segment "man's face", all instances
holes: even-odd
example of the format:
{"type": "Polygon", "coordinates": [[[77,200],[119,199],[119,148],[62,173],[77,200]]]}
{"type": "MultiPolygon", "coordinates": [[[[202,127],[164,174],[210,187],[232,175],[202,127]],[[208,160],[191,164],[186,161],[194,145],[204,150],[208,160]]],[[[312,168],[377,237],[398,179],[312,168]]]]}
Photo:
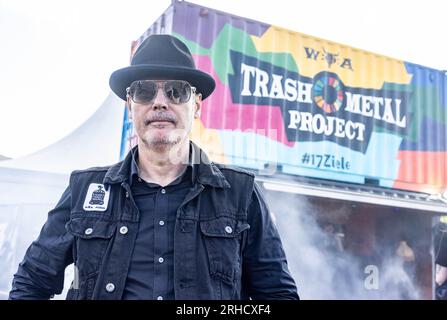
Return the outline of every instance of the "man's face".
{"type": "Polygon", "coordinates": [[[140,142],[150,149],[156,149],[160,150],[167,149],[188,139],[188,136],[191,130],[194,117],[198,117],[202,102],[200,94],[196,94],[187,90],[193,91],[187,83],[184,83],[184,87],[177,82],[173,82],[162,80],[154,80],[152,83],[144,82],[131,86],[130,94],[127,99],[127,104],[129,108],[129,113],[140,142]],[[190,93],[189,100],[178,98],[190,93]]]}

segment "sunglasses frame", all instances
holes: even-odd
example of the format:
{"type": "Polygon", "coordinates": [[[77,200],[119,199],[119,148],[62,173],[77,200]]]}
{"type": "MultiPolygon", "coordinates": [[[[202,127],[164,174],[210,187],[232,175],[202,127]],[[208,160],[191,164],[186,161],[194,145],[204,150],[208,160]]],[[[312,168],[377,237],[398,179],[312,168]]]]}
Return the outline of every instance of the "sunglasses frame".
{"type": "Polygon", "coordinates": [[[192,86],[188,81],[182,80],[157,80],[147,79],[145,80],[137,80],[132,82],[130,86],[126,88],[126,97],[131,99],[134,103],[143,104],[145,103],[143,103],[135,101],[134,99],[130,94],[130,89],[132,85],[136,82],[141,82],[148,81],[155,82],[157,85],[157,91],[156,93],[149,103],[152,103],[158,95],[158,91],[160,87],[158,84],[159,82],[163,82],[162,87],[164,96],[170,101],[170,103],[178,105],[183,104],[189,101],[193,95],[197,93],[197,91],[196,87],[192,86]],[[180,82],[185,83],[189,85],[191,89],[191,92],[189,98],[185,102],[177,103],[167,96],[164,88],[167,82],[180,82]]]}

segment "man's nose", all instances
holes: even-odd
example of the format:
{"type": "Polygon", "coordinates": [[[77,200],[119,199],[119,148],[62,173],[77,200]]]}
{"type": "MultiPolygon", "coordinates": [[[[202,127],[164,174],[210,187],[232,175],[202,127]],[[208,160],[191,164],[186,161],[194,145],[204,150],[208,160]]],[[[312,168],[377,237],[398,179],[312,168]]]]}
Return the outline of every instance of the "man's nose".
{"type": "Polygon", "coordinates": [[[168,106],[168,100],[165,95],[163,91],[163,88],[159,87],[157,90],[157,93],[153,101],[152,108],[152,109],[157,110],[167,110],[168,106]]]}

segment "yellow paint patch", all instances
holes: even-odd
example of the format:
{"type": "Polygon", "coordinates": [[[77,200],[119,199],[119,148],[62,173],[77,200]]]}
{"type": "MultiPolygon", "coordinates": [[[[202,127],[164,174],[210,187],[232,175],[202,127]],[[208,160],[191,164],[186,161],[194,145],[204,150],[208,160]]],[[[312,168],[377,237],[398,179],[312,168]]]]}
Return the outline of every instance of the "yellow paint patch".
{"type": "Polygon", "coordinates": [[[403,61],[401,61],[339,44],[318,38],[309,36],[288,30],[272,26],[268,30],[261,38],[252,35],[252,39],[256,47],[259,52],[281,52],[290,53],[293,57],[298,67],[300,75],[313,78],[318,73],[322,71],[327,71],[336,73],[346,86],[376,89],[380,89],[385,81],[398,84],[408,84],[411,80],[411,75],[407,73],[403,61]],[[329,67],[326,57],[326,53],[336,54],[336,61],[329,67]],[[308,58],[308,53],[313,50],[314,53],[318,52],[316,59],[308,58]],[[352,70],[348,67],[351,66],[352,70]]]}
{"type": "Polygon", "coordinates": [[[208,129],[204,127],[203,123],[199,119],[195,119],[193,123],[193,127],[190,135],[190,139],[196,143],[201,149],[205,151],[209,157],[211,161],[223,164],[228,164],[229,162],[224,155],[224,149],[219,136],[217,130],[213,129],[208,129]]]}

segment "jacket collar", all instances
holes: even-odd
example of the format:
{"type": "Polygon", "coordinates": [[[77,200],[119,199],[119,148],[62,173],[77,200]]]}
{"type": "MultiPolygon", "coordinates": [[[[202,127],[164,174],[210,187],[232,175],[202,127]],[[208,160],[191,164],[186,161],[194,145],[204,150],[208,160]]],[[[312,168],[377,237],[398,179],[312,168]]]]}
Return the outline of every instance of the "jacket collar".
{"type": "MultiPolygon", "coordinates": [[[[195,142],[190,141],[191,155],[191,160],[195,170],[197,171],[197,182],[204,185],[208,185],[213,187],[226,188],[230,188],[230,185],[222,173],[215,164],[211,162],[205,152],[194,143],[195,142]]],[[[103,182],[105,184],[123,183],[124,181],[129,180],[131,172],[131,165],[134,160],[134,155],[137,150],[138,146],[136,146],[129,151],[124,160],[110,167],[105,176],[103,182]]]]}
{"type": "Polygon", "coordinates": [[[197,179],[199,183],[215,187],[224,188],[230,188],[230,184],[224,176],[220,169],[212,162],[209,159],[206,153],[194,143],[195,142],[190,141],[190,148],[192,148],[192,154],[191,156],[193,165],[197,168],[197,179]]]}

